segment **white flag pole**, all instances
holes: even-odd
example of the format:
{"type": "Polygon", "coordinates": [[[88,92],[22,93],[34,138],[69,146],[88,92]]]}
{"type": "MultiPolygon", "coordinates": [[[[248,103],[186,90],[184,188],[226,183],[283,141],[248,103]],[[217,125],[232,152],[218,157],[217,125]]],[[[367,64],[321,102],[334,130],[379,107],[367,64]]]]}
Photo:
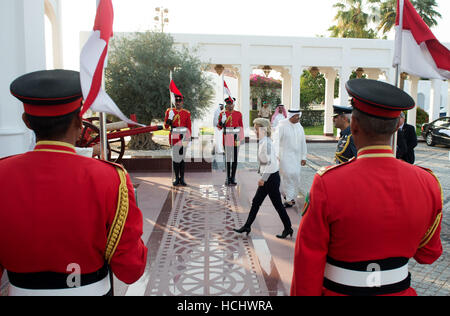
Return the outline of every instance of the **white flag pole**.
{"type": "MultiPolygon", "coordinates": [[[[99,113],[100,129],[100,159],[103,160],[107,160],[107,145],[106,124],[106,113],[102,112],[99,113]]],[[[104,77],[106,65],[107,63],[105,58],[104,68],[103,66],[102,83],[102,89],[106,88],[105,87],[105,82],[104,77]]],[[[96,8],[97,10],[100,3],[100,0],[96,0],[96,8]]]]}
{"type": "Polygon", "coordinates": [[[402,52],[402,42],[403,26],[404,4],[404,0],[398,0],[399,2],[399,24],[397,28],[395,44],[395,49],[394,64],[396,69],[395,76],[395,87],[399,87],[400,70],[399,66],[401,62],[402,52]]]}
{"type": "MultiPolygon", "coordinates": [[[[396,31],[395,52],[394,60],[395,70],[395,85],[398,89],[400,84],[399,78],[400,80],[400,66],[402,54],[402,42],[403,26],[404,4],[404,0],[399,0],[399,24],[396,31]]],[[[392,149],[394,156],[396,156],[397,150],[398,135],[398,131],[393,134],[392,141],[392,149]]]]}

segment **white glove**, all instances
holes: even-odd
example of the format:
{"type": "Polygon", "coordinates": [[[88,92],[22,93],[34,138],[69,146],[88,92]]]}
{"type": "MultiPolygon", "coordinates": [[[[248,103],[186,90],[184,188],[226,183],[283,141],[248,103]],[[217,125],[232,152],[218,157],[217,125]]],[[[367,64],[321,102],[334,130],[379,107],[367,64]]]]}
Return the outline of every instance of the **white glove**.
{"type": "Polygon", "coordinates": [[[169,120],[173,120],[173,119],[175,115],[174,111],[172,110],[170,110],[168,118],[169,120]]]}
{"type": "Polygon", "coordinates": [[[221,120],[222,124],[225,124],[226,122],[226,118],[227,120],[226,115],[224,112],[222,115],[222,119],[221,120]]]}

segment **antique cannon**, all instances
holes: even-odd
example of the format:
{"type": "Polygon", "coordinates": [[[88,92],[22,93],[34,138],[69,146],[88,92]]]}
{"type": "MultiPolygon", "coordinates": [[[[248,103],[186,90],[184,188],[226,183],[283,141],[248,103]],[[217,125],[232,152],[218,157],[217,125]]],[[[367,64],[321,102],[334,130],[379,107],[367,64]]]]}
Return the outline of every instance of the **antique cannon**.
{"type": "MultiPolygon", "coordinates": [[[[140,127],[132,125],[128,125],[127,123],[122,121],[113,123],[108,121],[106,125],[107,147],[107,160],[113,162],[120,163],[125,152],[125,137],[139,134],[148,133],[163,129],[163,126],[148,126],[140,127]],[[117,156],[113,155],[114,152],[117,156]]],[[[100,143],[100,138],[99,117],[92,117],[83,120],[83,128],[79,139],[76,144],[77,147],[85,148],[94,146],[100,143]]]]}

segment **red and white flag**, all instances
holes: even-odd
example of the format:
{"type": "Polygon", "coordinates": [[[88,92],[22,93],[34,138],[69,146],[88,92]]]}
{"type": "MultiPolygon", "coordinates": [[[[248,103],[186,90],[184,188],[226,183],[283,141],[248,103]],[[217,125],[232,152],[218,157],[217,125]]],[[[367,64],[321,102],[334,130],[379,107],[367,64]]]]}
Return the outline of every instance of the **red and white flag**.
{"type": "Polygon", "coordinates": [[[231,92],[226,83],[224,79],[223,83],[224,81],[224,91],[227,96],[228,94],[228,97],[233,99],[231,93],[231,92]]]}
{"type": "Polygon", "coordinates": [[[433,79],[450,79],[450,51],[438,41],[429,28],[414,8],[409,0],[398,0],[397,5],[395,48],[394,59],[393,63],[394,67],[398,65],[401,72],[405,72],[419,77],[433,79]]]}
{"type": "Polygon", "coordinates": [[[183,97],[183,96],[179,90],[178,89],[173,80],[171,78],[171,81],[169,87],[170,94],[171,100],[171,105],[174,106],[175,104],[175,95],[177,95],[183,97]]]}
{"type": "Polygon", "coordinates": [[[107,54],[109,41],[113,34],[113,20],[114,14],[111,0],[99,0],[98,3],[93,32],[84,46],[80,56],[80,80],[82,89],[83,97],[85,101],[81,113],[82,116],[89,108],[97,112],[104,112],[113,115],[130,124],[138,124],[127,118],[109,96],[102,88],[102,84],[103,70],[107,54]]]}

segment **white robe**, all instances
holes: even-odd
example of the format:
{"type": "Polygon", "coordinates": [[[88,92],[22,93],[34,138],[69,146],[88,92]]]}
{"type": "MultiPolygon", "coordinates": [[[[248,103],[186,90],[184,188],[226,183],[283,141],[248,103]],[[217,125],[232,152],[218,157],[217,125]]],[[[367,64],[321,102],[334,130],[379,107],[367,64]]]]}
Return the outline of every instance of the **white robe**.
{"type": "Polygon", "coordinates": [[[306,159],[307,151],[306,140],[304,130],[300,123],[292,124],[288,118],[279,122],[279,124],[274,134],[274,146],[280,161],[281,193],[286,196],[286,200],[289,201],[294,200],[298,195],[300,191],[301,161],[306,159]]]}
{"type": "Polygon", "coordinates": [[[223,131],[217,127],[218,123],[218,119],[221,112],[220,106],[219,108],[217,108],[214,114],[213,124],[214,128],[215,151],[215,153],[219,154],[224,152],[223,145],[223,131]]]}
{"type": "Polygon", "coordinates": [[[278,113],[274,120],[273,119],[272,127],[275,128],[278,126],[279,122],[285,119],[284,115],[282,113],[278,113]]]}

